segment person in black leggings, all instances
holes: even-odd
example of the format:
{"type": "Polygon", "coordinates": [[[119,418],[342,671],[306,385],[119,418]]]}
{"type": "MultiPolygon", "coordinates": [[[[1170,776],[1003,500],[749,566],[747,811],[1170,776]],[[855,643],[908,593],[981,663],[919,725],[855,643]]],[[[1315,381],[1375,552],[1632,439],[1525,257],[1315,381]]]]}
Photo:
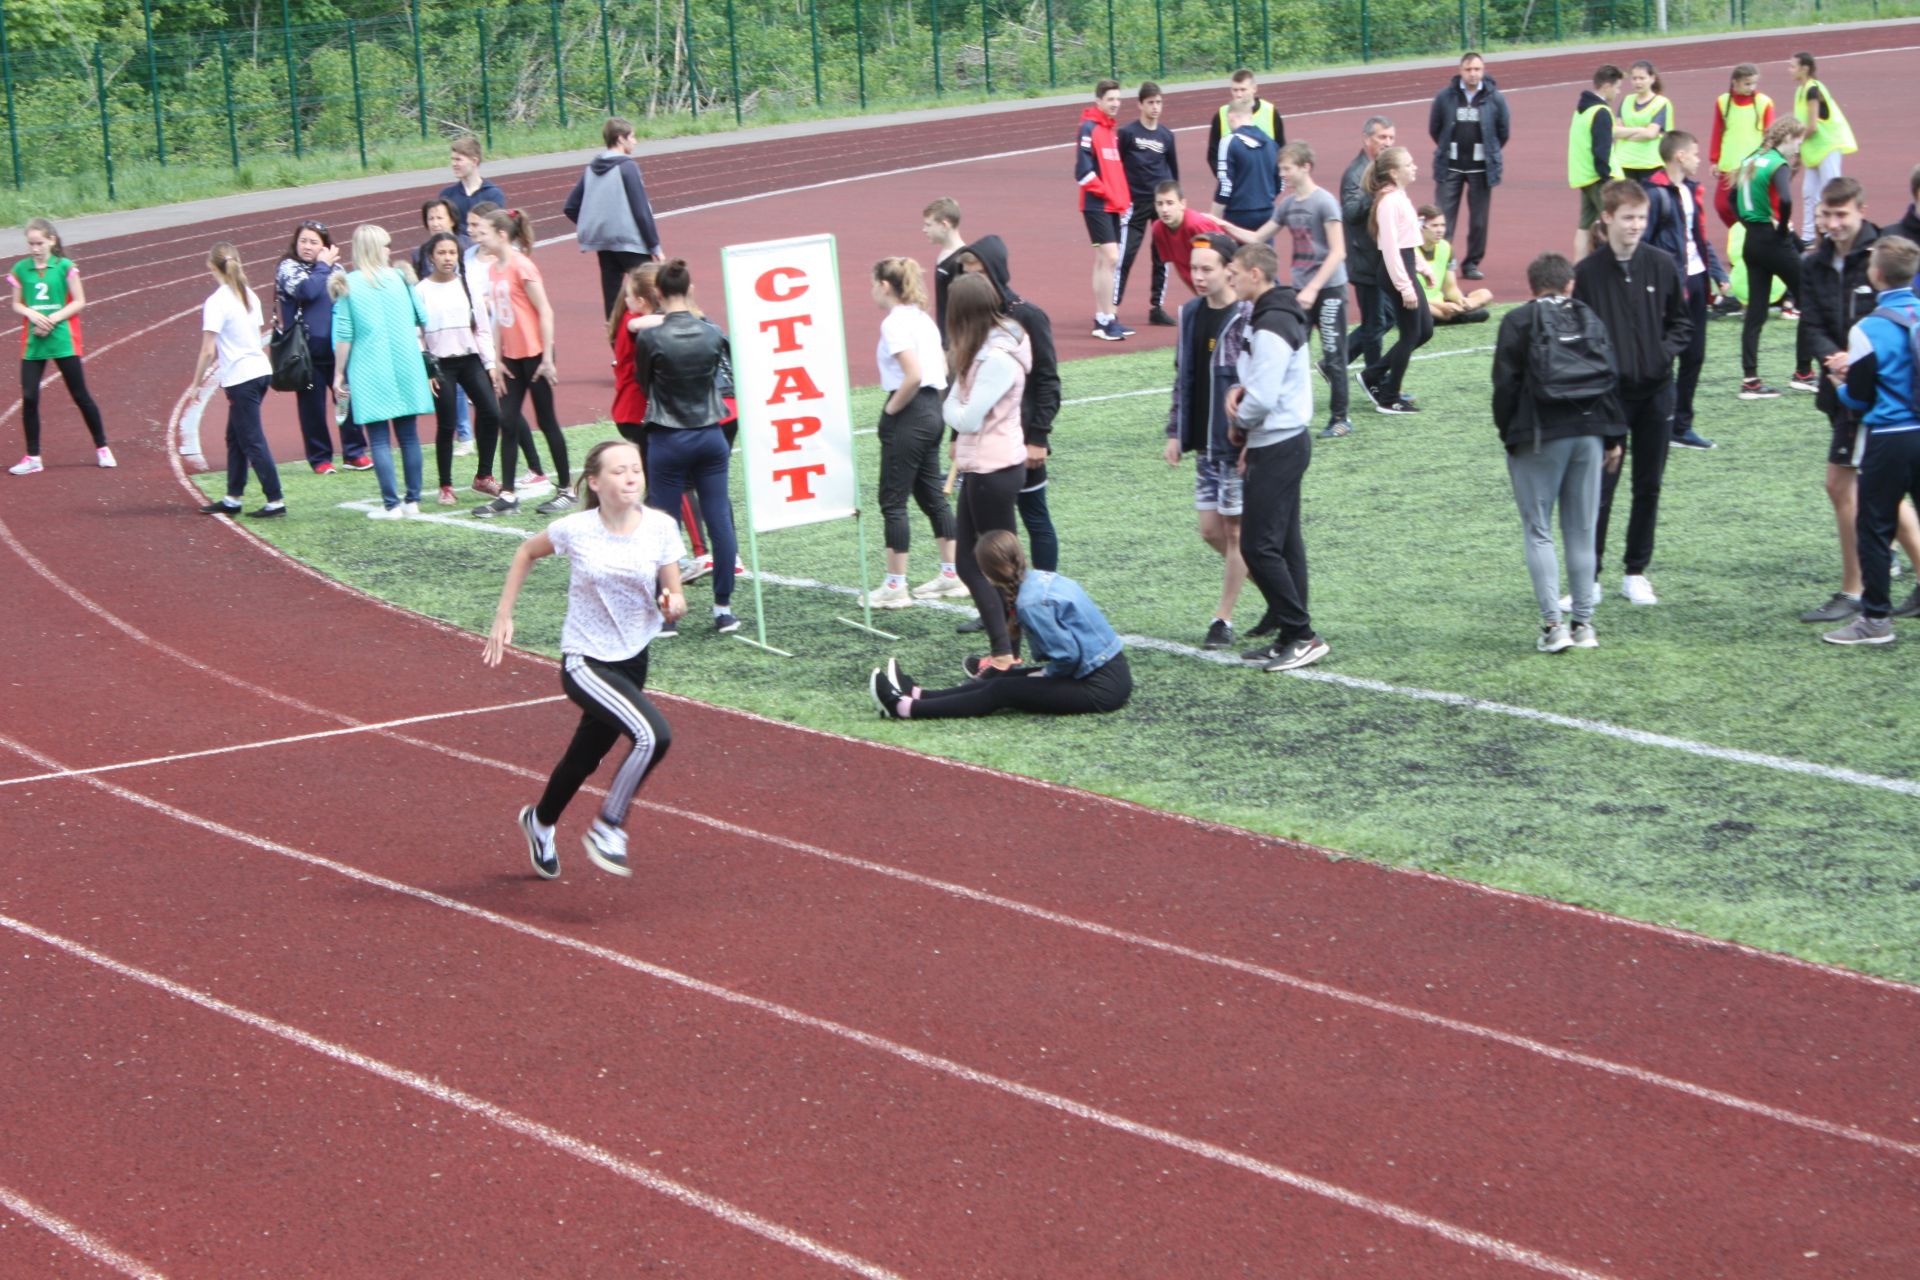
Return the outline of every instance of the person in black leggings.
{"type": "Polygon", "coordinates": [[[1403,381],[1413,353],[1432,338],[1433,322],[1425,293],[1417,276],[1424,263],[1417,253],[1422,244],[1419,219],[1408,192],[1417,175],[1417,168],[1408,150],[1394,145],[1382,151],[1363,180],[1363,188],[1375,199],[1370,230],[1379,246],[1385,288],[1398,297],[1396,342],[1375,362],[1370,363],[1361,373],[1361,382],[1379,413],[1404,414],[1419,412],[1415,403],[1403,394],[1403,381]]]}
{"type": "Polygon", "coordinates": [[[424,337],[428,353],[438,361],[439,375],[433,389],[437,431],[435,443],[440,505],[456,505],[457,499],[452,484],[452,464],[456,446],[460,394],[464,391],[473,408],[478,431],[491,454],[499,433],[499,412],[489,375],[496,356],[484,300],[474,296],[466,279],[459,239],[450,232],[435,232],[422,248],[429,273],[416,289],[426,318],[424,337]]]}
{"type": "Polygon", "coordinates": [[[1734,206],[1745,235],[1741,256],[1746,269],[1746,303],[1741,338],[1742,383],[1739,395],[1742,400],[1776,399],[1781,392],[1763,382],[1758,375],[1759,342],[1768,317],[1774,279],[1783,281],[1789,294],[1797,297],[1800,291],[1800,247],[1792,229],[1792,164],[1807,130],[1802,122],[1788,117],[1769,126],[1758,150],[1744,160],[1734,175],[1734,206]]]}
{"type": "Polygon", "coordinates": [[[1018,539],[1008,530],[995,530],[981,535],[976,552],[977,566],[999,594],[1017,643],[1024,630],[1034,654],[1044,665],[997,671],[987,666],[959,686],[927,690],[892,661],[869,676],[869,692],[881,716],[898,719],[972,718],[1007,709],[1058,715],[1113,712],[1127,705],[1134,685],[1119,636],[1077,582],[1054,573],[1029,569],[1018,539]]]}

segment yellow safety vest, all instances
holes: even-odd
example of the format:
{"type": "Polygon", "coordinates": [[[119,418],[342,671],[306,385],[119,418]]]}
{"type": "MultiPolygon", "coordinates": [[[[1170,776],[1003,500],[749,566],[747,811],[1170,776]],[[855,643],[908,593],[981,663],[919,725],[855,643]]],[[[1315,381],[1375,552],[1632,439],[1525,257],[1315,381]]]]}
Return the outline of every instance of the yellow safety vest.
{"type": "Polygon", "coordinates": [[[1568,150],[1568,180],[1570,188],[1581,189],[1607,177],[1621,178],[1618,144],[1613,148],[1610,174],[1599,174],[1594,164],[1592,144],[1593,120],[1596,113],[1604,111],[1612,118],[1612,110],[1602,102],[1575,113],[1570,127],[1568,150]]]}
{"type": "Polygon", "coordinates": [[[1722,173],[1731,173],[1738,169],[1745,158],[1760,148],[1764,134],[1762,124],[1774,104],[1769,96],[1756,92],[1752,105],[1744,106],[1734,102],[1731,92],[1718,95],[1717,106],[1722,123],[1721,146],[1716,168],[1722,173]]]}
{"type": "MultiPolygon", "coordinates": [[[[1258,101],[1255,106],[1253,115],[1250,123],[1264,132],[1269,138],[1277,140],[1275,117],[1275,109],[1272,103],[1264,101],[1258,101]]],[[[1228,121],[1228,106],[1219,108],[1218,117],[1219,136],[1224,140],[1232,134],[1233,130],[1228,121]]]]}
{"type": "MultiPolygon", "coordinates": [[[[1613,163],[1621,169],[1656,169],[1663,166],[1659,156],[1659,139],[1615,139],[1613,153],[1613,163]]],[[[1621,104],[1618,113],[1620,123],[1630,127],[1644,127],[1652,124],[1656,116],[1664,109],[1667,113],[1666,130],[1671,131],[1677,127],[1671,101],[1663,95],[1656,95],[1644,109],[1637,106],[1630,94],[1621,104]]]]}
{"type": "Polygon", "coordinates": [[[1800,156],[1802,165],[1809,168],[1817,167],[1827,156],[1836,151],[1843,155],[1855,153],[1858,149],[1855,137],[1841,109],[1829,90],[1817,80],[1811,80],[1796,89],[1794,110],[1796,118],[1808,126],[1808,134],[1802,145],[1800,156]],[[1819,89],[1827,104],[1829,118],[1819,121],[1811,120],[1808,94],[1815,88],[1819,89]]]}
{"type": "Polygon", "coordinates": [[[1444,286],[1451,263],[1451,244],[1443,238],[1433,246],[1429,255],[1424,247],[1415,251],[1427,257],[1433,269],[1433,283],[1419,279],[1422,289],[1430,303],[1444,301],[1444,286]]]}

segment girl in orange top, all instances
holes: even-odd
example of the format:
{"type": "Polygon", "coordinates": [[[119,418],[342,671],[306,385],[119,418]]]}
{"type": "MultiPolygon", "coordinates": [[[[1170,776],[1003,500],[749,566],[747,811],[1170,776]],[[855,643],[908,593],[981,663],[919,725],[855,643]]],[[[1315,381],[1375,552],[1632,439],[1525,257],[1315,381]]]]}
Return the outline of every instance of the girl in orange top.
{"type": "MultiPolygon", "coordinates": [[[[490,259],[489,288],[498,359],[493,375],[506,429],[502,451],[502,499],[518,510],[513,488],[518,451],[525,429],[521,406],[530,393],[542,435],[546,439],[560,487],[552,499],[536,509],[543,514],[561,514],[575,507],[566,441],[557,419],[552,389],[558,378],[554,360],[554,314],[546,294],[542,276],[529,255],[534,240],[530,222],[521,211],[496,210],[478,223],[480,250],[490,259]]],[[[526,489],[543,487],[547,481],[536,473],[527,477],[526,489]]],[[[530,455],[530,463],[537,468],[537,457],[530,455]]]]}

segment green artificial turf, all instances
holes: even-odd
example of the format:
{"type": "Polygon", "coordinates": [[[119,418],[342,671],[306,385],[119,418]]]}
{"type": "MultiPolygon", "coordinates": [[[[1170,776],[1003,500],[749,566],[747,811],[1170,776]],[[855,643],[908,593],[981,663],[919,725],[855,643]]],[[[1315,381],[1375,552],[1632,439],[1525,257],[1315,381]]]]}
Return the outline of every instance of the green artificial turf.
{"type": "MultiPolygon", "coordinates": [[[[1065,572],[1083,581],[1120,631],[1192,647],[1185,653],[1134,647],[1135,701],[1118,716],[912,724],[875,719],[863,679],[891,651],[924,683],[955,681],[969,642],[953,633],[957,615],[923,607],[874,615],[903,639],[895,646],[836,623],[855,602],[817,587],[766,586],[768,641],[802,655],[785,661],[707,631],[707,586],[695,583],[682,638],[660,643],[652,673],[657,688],[834,731],[896,743],[1397,864],[1411,865],[1909,980],[1920,977],[1920,797],[1418,698],[1400,690],[1440,691],[1739,750],[1904,779],[1916,778],[1920,623],[1901,645],[1851,650],[1827,646],[1794,616],[1837,589],[1839,553],[1822,483],[1827,427],[1805,393],[1757,404],[1737,401],[1737,322],[1714,321],[1697,428],[1723,446],[1710,453],[1676,450],[1668,468],[1652,579],[1662,604],[1636,609],[1617,596],[1627,485],[1616,514],[1598,650],[1541,655],[1512,496],[1486,404],[1493,325],[1441,330],[1407,379],[1427,411],[1406,419],[1356,411],[1353,437],[1318,444],[1303,488],[1314,619],[1333,652],[1314,672],[1396,685],[1369,689],[1209,662],[1196,651],[1219,590],[1219,560],[1195,535],[1190,464],[1170,469],[1161,457],[1166,401],[1159,393],[1066,406],[1057,425],[1050,492],[1065,572]]],[[[493,526],[371,522],[336,503],[377,496],[371,475],[313,476],[286,471],[291,517],[260,532],[315,567],[415,610],[479,632],[487,625],[514,542],[496,530],[540,527],[532,513],[493,526]]],[[[763,568],[780,577],[857,585],[856,529],[845,522],[767,535],[758,547],[763,568]]],[[[1083,360],[1062,369],[1068,400],[1166,386],[1172,357],[1155,351],[1083,360]]],[[[518,607],[519,643],[553,654],[564,604],[565,566],[543,561],[518,607]]],[[[1763,370],[1783,385],[1790,368],[1791,328],[1770,325],[1763,370]]],[[[931,542],[916,514],[914,581],[934,571],[931,542]]],[[[575,456],[612,429],[604,423],[573,429],[575,456]]],[[[875,439],[859,437],[864,484],[877,475],[875,439]]],[[[871,422],[879,392],[856,392],[856,422],[871,422]]],[[[878,519],[867,530],[870,576],[880,572],[878,519]]],[[[1250,626],[1261,606],[1249,585],[1236,620],[1250,626]]],[[[753,594],[743,583],[734,604],[751,625],[753,594]]]]}

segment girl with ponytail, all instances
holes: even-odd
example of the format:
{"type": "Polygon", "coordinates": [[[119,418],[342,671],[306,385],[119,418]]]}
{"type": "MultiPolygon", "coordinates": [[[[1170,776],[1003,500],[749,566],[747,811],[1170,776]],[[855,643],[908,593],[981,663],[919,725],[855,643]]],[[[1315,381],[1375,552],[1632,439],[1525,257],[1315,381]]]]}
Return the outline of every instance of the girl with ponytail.
{"type": "Polygon", "coordinates": [[[64,255],[64,246],[52,223],[43,217],[30,218],[23,228],[30,255],[15,265],[11,273],[13,312],[22,319],[22,418],[26,448],[25,456],[9,470],[14,476],[41,472],[39,398],[46,362],[54,362],[94,442],[97,465],[106,469],[118,465],[108,445],[100,412],[88,391],[83,370],[79,315],[87,303],[78,270],[64,255]]]}
{"type": "Polygon", "coordinates": [[[1119,637],[1079,584],[1056,573],[1030,569],[1018,538],[1010,532],[995,529],[981,535],[975,552],[979,569],[1002,601],[1013,642],[1018,646],[1023,636],[1039,665],[998,670],[983,666],[960,686],[929,690],[901,671],[896,659],[870,673],[868,691],[882,717],[901,719],[971,718],[1006,709],[1057,715],[1112,712],[1127,705],[1133,684],[1119,637]]]}
{"type": "Polygon", "coordinates": [[[1432,269],[1418,251],[1423,245],[1419,219],[1408,192],[1417,177],[1417,168],[1407,148],[1396,146],[1383,149],[1367,172],[1362,185],[1372,198],[1371,226],[1383,260],[1391,289],[1399,294],[1398,329],[1395,344],[1361,372],[1361,382],[1379,413],[1407,414],[1419,411],[1410,398],[1403,394],[1403,382],[1412,354],[1432,338],[1433,324],[1426,295],[1415,275],[1428,276],[1432,269]]]}
{"type": "Polygon", "coordinates": [[[1758,374],[1759,342],[1767,320],[1774,279],[1783,281],[1789,296],[1800,295],[1800,247],[1793,234],[1791,169],[1806,134],[1805,124],[1789,116],[1775,121],[1763,134],[1761,146],[1742,161],[1733,178],[1733,203],[1744,237],[1740,254],[1746,271],[1744,316],[1741,335],[1742,385],[1738,396],[1744,400],[1775,399],[1781,392],[1761,380],[1758,374]]]}
{"type": "Polygon", "coordinates": [[[875,608],[908,608],[916,600],[969,595],[955,568],[955,521],[944,492],[939,453],[943,433],[942,402],[949,376],[938,327],[926,311],[927,296],[919,264],[910,258],[882,258],[873,268],[872,298],[887,317],[882,321],[877,357],[880,385],[887,394],[877,424],[881,453],[878,501],[883,515],[887,572],[883,585],[870,593],[868,603],[875,608]],[[931,524],[941,568],[937,576],[909,590],[907,583],[911,526],[907,505],[910,496],[931,524]]]}
{"type": "Polygon", "coordinates": [[[286,515],[281,484],[261,426],[261,404],[270,383],[271,367],[262,338],[267,322],[260,301],[250,287],[235,245],[223,240],[212,247],[205,264],[217,283],[202,307],[202,339],[186,398],[195,398],[210,366],[214,367],[229,404],[226,438],[228,482],[224,499],[199,508],[203,514],[232,516],[241,513],[249,465],[258,478],[267,501],[263,507],[247,514],[252,518],[274,518],[286,515]]]}
{"type": "Polygon", "coordinates": [[[555,338],[554,314],[540,272],[529,255],[533,244],[532,224],[520,210],[496,210],[477,222],[478,244],[488,261],[492,314],[498,358],[494,372],[494,385],[501,398],[501,417],[507,432],[502,453],[501,491],[494,501],[476,510],[476,516],[490,517],[519,512],[515,481],[517,455],[525,443],[531,468],[520,493],[545,492],[549,482],[541,473],[521,409],[530,394],[540,429],[547,442],[561,488],[537,510],[543,514],[562,514],[575,506],[565,437],[558,422],[552,393],[558,376],[553,353],[555,338]]]}

